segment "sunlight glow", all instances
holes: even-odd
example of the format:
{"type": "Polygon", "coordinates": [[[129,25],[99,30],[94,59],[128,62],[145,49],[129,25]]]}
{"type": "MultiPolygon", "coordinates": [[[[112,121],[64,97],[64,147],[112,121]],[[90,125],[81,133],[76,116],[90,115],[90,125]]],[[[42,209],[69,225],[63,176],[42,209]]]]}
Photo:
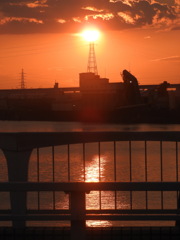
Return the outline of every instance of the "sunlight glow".
{"type": "Polygon", "coordinates": [[[100,177],[99,174],[101,171],[101,175],[104,169],[103,166],[104,161],[105,161],[103,157],[100,157],[100,160],[99,157],[100,156],[94,156],[91,161],[89,165],[88,163],[86,166],[86,182],[99,182],[100,177]],[[101,168],[99,171],[99,161],[101,162],[101,168]]]}
{"type": "Polygon", "coordinates": [[[94,42],[98,40],[100,36],[100,32],[97,30],[89,29],[91,30],[86,30],[81,34],[84,39],[89,42],[94,42]]]}

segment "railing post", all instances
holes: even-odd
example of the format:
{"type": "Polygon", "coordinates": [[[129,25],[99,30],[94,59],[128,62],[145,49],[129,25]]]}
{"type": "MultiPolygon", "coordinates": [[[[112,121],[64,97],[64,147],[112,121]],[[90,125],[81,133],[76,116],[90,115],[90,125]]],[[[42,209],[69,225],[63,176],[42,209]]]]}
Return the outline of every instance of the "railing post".
{"type": "Polygon", "coordinates": [[[86,209],[85,196],[85,192],[80,192],[74,191],[70,193],[70,200],[71,218],[71,240],[75,240],[86,239],[86,225],[85,214],[86,209]]]}
{"type": "MultiPolygon", "coordinates": [[[[178,190],[177,195],[177,208],[179,211],[180,207],[180,193],[178,190]]],[[[180,227],[180,220],[176,220],[175,225],[178,227],[180,227]]]]}
{"type": "MultiPolygon", "coordinates": [[[[10,182],[27,182],[28,180],[28,168],[29,160],[32,150],[24,151],[13,151],[3,150],[5,156],[7,161],[8,171],[8,177],[10,182]]],[[[19,191],[15,189],[15,191],[10,192],[10,199],[12,215],[17,215],[21,216],[26,214],[26,210],[27,208],[26,204],[27,194],[26,192],[19,191]]],[[[24,228],[26,224],[25,220],[18,221],[14,220],[12,222],[14,228],[24,228]]]]}

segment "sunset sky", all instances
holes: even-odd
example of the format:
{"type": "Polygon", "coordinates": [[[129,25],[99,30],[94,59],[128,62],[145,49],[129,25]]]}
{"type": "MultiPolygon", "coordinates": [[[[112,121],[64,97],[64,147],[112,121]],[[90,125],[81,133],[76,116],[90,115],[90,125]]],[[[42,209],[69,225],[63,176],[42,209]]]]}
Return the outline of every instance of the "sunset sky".
{"type": "Polygon", "coordinates": [[[80,35],[81,32],[89,28],[99,29],[100,33],[100,37],[97,41],[95,46],[98,70],[100,76],[109,78],[111,82],[123,81],[120,74],[124,69],[130,70],[132,74],[136,76],[140,84],[158,84],[164,81],[172,83],[180,83],[180,0],[0,0],[0,89],[12,88],[16,88],[20,87],[20,74],[22,67],[25,73],[26,88],[32,88],[53,87],[55,81],[59,82],[59,87],[78,86],[80,72],[86,72],[89,48],[88,44],[80,35]]]}

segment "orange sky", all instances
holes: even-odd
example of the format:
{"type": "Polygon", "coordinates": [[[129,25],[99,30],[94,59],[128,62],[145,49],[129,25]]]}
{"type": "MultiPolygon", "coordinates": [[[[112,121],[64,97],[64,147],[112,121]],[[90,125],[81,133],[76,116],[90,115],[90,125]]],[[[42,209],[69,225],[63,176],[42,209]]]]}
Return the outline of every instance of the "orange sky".
{"type": "MultiPolygon", "coordinates": [[[[0,89],[12,88],[16,88],[20,87],[20,72],[23,67],[25,74],[26,87],[31,88],[52,87],[55,81],[59,82],[59,86],[78,86],[79,72],[85,72],[87,68],[88,52],[88,43],[76,34],[87,27],[85,20],[82,25],[77,28],[71,29],[67,31],[54,31],[54,33],[47,31],[33,33],[32,31],[19,33],[17,29],[13,32],[9,25],[4,26],[3,19],[8,18],[0,12],[0,44],[1,48],[0,55],[0,89]],[[5,31],[5,27],[10,29],[5,31]]],[[[180,46],[179,42],[180,38],[179,17],[166,24],[146,24],[139,26],[128,27],[123,29],[99,24],[94,21],[92,24],[101,30],[101,36],[96,45],[96,52],[98,71],[101,77],[108,77],[111,82],[122,81],[120,73],[124,69],[130,70],[132,74],[136,76],[140,84],[158,84],[164,81],[172,83],[180,83],[180,46]]],[[[149,2],[147,6],[152,6],[154,2],[160,5],[163,1],[146,1],[138,1],[141,2],[149,2]]],[[[27,1],[42,4],[55,1],[53,0],[44,0],[42,1],[27,1]]],[[[170,3],[176,2],[176,8],[180,3],[176,0],[170,3]]],[[[60,24],[65,24],[62,17],[60,24]]],[[[126,3],[131,1],[121,1],[126,3]]],[[[165,4],[168,1],[164,0],[165,4]]]]}

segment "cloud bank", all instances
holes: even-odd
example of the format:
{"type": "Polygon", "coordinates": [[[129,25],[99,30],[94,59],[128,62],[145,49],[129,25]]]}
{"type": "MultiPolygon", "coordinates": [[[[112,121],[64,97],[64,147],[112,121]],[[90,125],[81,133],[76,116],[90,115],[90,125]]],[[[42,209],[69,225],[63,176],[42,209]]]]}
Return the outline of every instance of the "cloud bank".
{"type": "Polygon", "coordinates": [[[95,25],[105,30],[121,30],[129,28],[141,28],[154,27],[160,29],[172,29],[176,30],[180,28],[179,18],[180,12],[180,0],[0,0],[0,34],[35,33],[47,33],[76,32],[82,29],[86,24],[95,25]]]}

